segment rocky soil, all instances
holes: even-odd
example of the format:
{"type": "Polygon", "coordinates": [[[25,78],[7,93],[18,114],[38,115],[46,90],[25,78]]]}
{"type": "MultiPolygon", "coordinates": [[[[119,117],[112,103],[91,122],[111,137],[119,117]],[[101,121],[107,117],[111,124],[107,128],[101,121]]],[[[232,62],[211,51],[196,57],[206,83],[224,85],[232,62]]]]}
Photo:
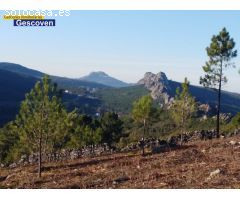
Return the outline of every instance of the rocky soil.
{"type": "Polygon", "coordinates": [[[205,141],[199,141],[191,142],[180,148],[157,154],[149,154],[144,157],[140,156],[140,152],[121,153],[90,158],[84,158],[66,162],[44,163],[44,171],[41,180],[37,176],[37,165],[18,167],[12,169],[0,168],[0,188],[240,188],[240,135],[226,139],[216,139],[205,141]]]}

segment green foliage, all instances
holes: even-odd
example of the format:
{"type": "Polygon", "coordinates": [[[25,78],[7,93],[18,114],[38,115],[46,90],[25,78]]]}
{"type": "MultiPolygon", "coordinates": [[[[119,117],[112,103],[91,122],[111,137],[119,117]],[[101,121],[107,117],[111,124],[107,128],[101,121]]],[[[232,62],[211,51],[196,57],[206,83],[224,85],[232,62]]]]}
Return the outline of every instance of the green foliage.
{"type": "Polygon", "coordinates": [[[139,99],[139,100],[134,102],[133,105],[132,115],[134,120],[142,125],[143,125],[143,129],[142,146],[142,155],[144,155],[145,154],[144,149],[144,143],[145,137],[146,127],[149,127],[152,117],[153,111],[153,98],[152,100],[151,96],[144,96],[139,99]]]}
{"type": "Polygon", "coordinates": [[[57,89],[56,85],[52,84],[47,75],[42,80],[42,82],[37,82],[34,88],[26,95],[26,99],[22,102],[20,110],[18,115],[14,123],[15,129],[20,135],[20,141],[27,145],[30,151],[35,153],[39,151],[39,145],[42,145],[42,148],[45,153],[54,151],[62,146],[68,125],[68,115],[66,111],[63,107],[58,97],[57,89]]]}
{"type": "Polygon", "coordinates": [[[145,95],[149,94],[149,91],[142,86],[130,86],[132,87],[116,88],[108,89],[104,89],[97,91],[96,96],[102,101],[102,105],[104,109],[108,111],[115,112],[123,114],[127,114],[130,113],[132,108],[133,102],[145,95]]]}
{"type": "Polygon", "coordinates": [[[0,162],[3,163],[8,163],[11,159],[10,153],[18,140],[19,140],[19,138],[17,134],[15,132],[11,131],[10,127],[11,125],[9,124],[4,127],[5,128],[0,129],[0,162]]]}
{"type": "Polygon", "coordinates": [[[237,115],[233,117],[230,123],[235,129],[239,129],[240,127],[240,113],[237,114],[237,115]]]}
{"type": "Polygon", "coordinates": [[[71,129],[69,130],[68,139],[68,140],[65,147],[67,148],[74,149],[81,149],[85,144],[83,136],[83,127],[87,126],[85,124],[91,123],[90,122],[91,118],[85,115],[78,115],[73,118],[72,123],[71,129]]]}
{"type": "Polygon", "coordinates": [[[123,126],[123,122],[119,119],[118,114],[109,112],[105,113],[104,113],[100,120],[101,127],[102,131],[102,142],[108,144],[108,146],[113,147],[118,142],[122,135],[123,126]]]}
{"type": "Polygon", "coordinates": [[[236,57],[237,55],[237,50],[234,50],[235,44],[233,38],[230,38],[229,32],[227,32],[226,28],[223,28],[218,35],[214,35],[212,38],[210,46],[206,48],[207,54],[209,58],[209,60],[203,68],[204,72],[206,73],[205,76],[200,78],[200,84],[201,84],[206,87],[214,87],[219,86],[220,82],[227,82],[227,78],[224,76],[223,72],[223,68],[226,68],[231,66],[234,67],[234,63],[230,63],[231,59],[236,57]]]}
{"type": "Polygon", "coordinates": [[[191,95],[189,92],[189,83],[186,77],[183,84],[182,82],[182,86],[181,93],[178,87],[178,90],[177,88],[175,99],[172,105],[171,110],[172,116],[177,126],[181,131],[181,133],[184,133],[189,125],[192,117],[196,112],[196,104],[195,100],[191,95]]]}
{"type": "Polygon", "coordinates": [[[226,132],[228,132],[235,131],[236,129],[240,129],[240,113],[237,113],[231,120],[230,122],[223,127],[223,131],[226,132]]]}
{"type": "Polygon", "coordinates": [[[187,131],[204,130],[213,130],[215,127],[215,121],[216,121],[215,119],[211,117],[210,119],[210,117],[206,119],[196,118],[192,118],[192,119],[188,127],[187,131]]]}
{"type": "Polygon", "coordinates": [[[148,137],[160,138],[165,139],[169,137],[176,127],[176,125],[173,120],[171,113],[168,109],[158,109],[156,112],[155,116],[154,116],[152,124],[150,128],[149,129],[148,137]]]}
{"type": "Polygon", "coordinates": [[[83,146],[88,145],[92,145],[90,146],[96,145],[101,143],[102,137],[102,131],[100,122],[98,120],[86,115],[80,115],[74,120],[73,124],[72,129],[69,135],[70,138],[66,145],[66,147],[74,149],[82,149],[83,146]]]}
{"type": "Polygon", "coordinates": [[[227,78],[228,77],[224,76],[223,70],[229,67],[235,67],[234,63],[230,62],[231,60],[237,56],[237,50],[234,50],[235,44],[233,38],[230,38],[229,32],[227,32],[226,28],[223,28],[218,35],[214,35],[212,38],[210,46],[206,48],[207,53],[209,58],[209,60],[203,68],[205,75],[204,77],[200,77],[200,82],[204,87],[208,87],[217,89],[218,93],[217,104],[217,121],[216,126],[217,134],[219,137],[220,124],[220,120],[221,98],[221,92],[222,84],[227,82],[227,78]]]}
{"type": "Polygon", "coordinates": [[[151,115],[153,112],[153,99],[149,96],[144,96],[139,99],[139,100],[134,102],[133,105],[132,115],[134,120],[142,124],[147,124],[149,123],[151,119],[151,115]]]}
{"type": "MultiPolygon", "coordinates": [[[[62,105],[59,98],[59,94],[56,85],[51,83],[51,81],[48,76],[45,76],[41,82],[37,82],[32,90],[26,96],[25,100],[21,104],[20,111],[12,125],[12,130],[19,134],[19,139],[18,148],[21,143],[21,149],[25,149],[25,154],[35,153],[39,153],[39,176],[41,176],[41,170],[42,154],[50,153],[54,153],[63,147],[65,142],[65,138],[67,135],[68,129],[71,124],[71,118],[73,113],[68,114],[62,105]]],[[[22,154],[21,150],[16,152],[18,152],[22,154]]]]}
{"type": "Polygon", "coordinates": [[[102,131],[99,121],[95,119],[91,119],[91,122],[87,125],[84,127],[83,136],[83,140],[84,140],[86,145],[92,145],[90,146],[96,145],[100,143],[102,139],[102,131]]]}

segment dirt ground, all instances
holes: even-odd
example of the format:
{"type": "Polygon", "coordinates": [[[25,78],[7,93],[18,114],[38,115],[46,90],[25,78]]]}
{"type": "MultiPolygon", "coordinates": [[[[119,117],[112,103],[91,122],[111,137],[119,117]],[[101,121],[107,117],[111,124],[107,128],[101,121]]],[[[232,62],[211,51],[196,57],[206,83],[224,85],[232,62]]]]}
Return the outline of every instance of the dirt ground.
{"type": "Polygon", "coordinates": [[[172,188],[240,188],[240,143],[240,135],[225,139],[216,139],[209,141],[199,141],[188,144],[179,149],[175,149],[167,152],[156,154],[149,154],[144,157],[141,156],[139,152],[122,153],[91,158],[84,158],[72,161],[53,163],[44,163],[44,170],[41,180],[37,176],[37,166],[30,166],[20,167],[13,169],[0,169],[0,188],[70,188],[74,189],[83,188],[172,188]]]}

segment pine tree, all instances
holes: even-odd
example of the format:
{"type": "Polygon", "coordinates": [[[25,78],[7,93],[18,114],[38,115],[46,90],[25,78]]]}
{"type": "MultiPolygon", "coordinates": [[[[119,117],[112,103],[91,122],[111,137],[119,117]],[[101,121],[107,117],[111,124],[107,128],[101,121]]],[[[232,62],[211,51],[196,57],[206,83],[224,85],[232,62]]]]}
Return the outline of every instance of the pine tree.
{"type": "Polygon", "coordinates": [[[94,146],[100,143],[102,139],[102,129],[101,129],[99,121],[96,119],[92,119],[91,123],[84,128],[84,138],[85,144],[91,147],[91,153],[93,156],[94,152],[94,146]]]}
{"type": "Polygon", "coordinates": [[[187,79],[186,77],[184,81],[182,84],[181,92],[179,88],[177,88],[176,93],[176,95],[173,103],[171,107],[171,110],[172,116],[174,120],[181,132],[181,144],[182,146],[183,138],[183,133],[186,132],[187,125],[188,125],[192,117],[196,111],[196,105],[195,100],[191,95],[189,92],[189,83],[187,79]]]}
{"type": "Polygon", "coordinates": [[[218,92],[217,103],[217,118],[216,125],[217,137],[219,137],[220,127],[220,122],[221,100],[221,96],[222,84],[227,82],[227,78],[224,75],[223,70],[228,68],[231,67],[235,67],[234,63],[230,62],[231,60],[237,56],[237,50],[234,50],[235,44],[234,40],[230,37],[229,32],[227,32],[226,28],[223,28],[218,35],[215,35],[212,37],[210,46],[206,48],[207,54],[209,58],[209,60],[203,67],[204,73],[205,71],[205,75],[204,77],[200,77],[200,84],[201,84],[205,87],[209,87],[214,89],[218,92]]]}
{"type": "Polygon", "coordinates": [[[87,119],[89,118],[85,115],[77,115],[76,113],[76,116],[73,116],[71,130],[70,128],[68,141],[66,145],[66,146],[71,149],[77,149],[81,151],[82,153],[82,149],[85,144],[86,146],[86,143],[84,139],[84,133],[85,121],[84,121],[87,117],[87,119]]]}
{"type": "Polygon", "coordinates": [[[10,157],[13,155],[9,155],[11,151],[16,144],[19,140],[19,136],[17,135],[15,131],[12,131],[11,124],[11,122],[0,129],[0,163],[4,163],[9,164],[10,161],[12,161],[10,157]]]}
{"type": "Polygon", "coordinates": [[[26,96],[25,100],[21,104],[20,110],[18,115],[15,121],[15,127],[18,132],[20,136],[20,142],[28,147],[31,153],[38,153],[38,174],[41,178],[42,168],[42,155],[55,150],[62,146],[62,142],[67,131],[68,123],[68,114],[62,105],[59,99],[58,95],[57,86],[51,83],[51,81],[48,76],[44,76],[41,82],[37,82],[33,89],[26,96]]]}
{"type": "Polygon", "coordinates": [[[153,101],[151,97],[149,96],[143,96],[143,97],[139,99],[140,100],[134,102],[133,107],[132,113],[133,119],[137,122],[142,124],[143,126],[143,133],[141,143],[142,141],[141,147],[142,145],[142,154],[144,157],[145,153],[145,137],[146,127],[148,126],[151,119],[153,107],[153,101]]]}
{"type": "Polygon", "coordinates": [[[117,114],[113,112],[107,112],[105,113],[104,113],[100,120],[101,127],[102,131],[102,141],[103,143],[107,143],[110,148],[113,148],[115,143],[117,143],[120,139],[122,135],[123,125],[123,124],[122,120],[119,119],[118,114],[117,114]]]}
{"type": "Polygon", "coordinates": [[[232,126],[235,130],[240,128],[240,113],[237,113],[231,120],[230,124],[229,122],[230,126],[232,126]]]}
{"type": "Polygon", "coordinates": [[[87,115],[81,115],[76,117],[73,121],[74,121],[74,126],[73,124],[69,140],[67,143],[67,147],[77,149],[81,151],[82,151],[83,146],[90,146],[91,148],[91,154],[94,154],[94,146],[98,144],[102,141],[102,131],[100,122],[96,119],[94,119],[91,117],[87,115]]]}

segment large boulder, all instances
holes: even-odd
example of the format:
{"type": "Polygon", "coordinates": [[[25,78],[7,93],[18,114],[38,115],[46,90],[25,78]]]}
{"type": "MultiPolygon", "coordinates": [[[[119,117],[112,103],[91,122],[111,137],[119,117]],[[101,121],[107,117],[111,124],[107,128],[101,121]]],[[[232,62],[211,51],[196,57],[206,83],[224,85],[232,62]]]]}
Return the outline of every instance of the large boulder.
{"type": "Polygon", "coordinates": [[[160,72],[156,74],[149,72],[147,72],[144,76],[144,78],[139,81],[138,80],[138,84],[143,85],[150,91],[151,91],[151,97],[155,100],[157,100],[160,104],[165,105],[163,104],[168,104],[171,98],[170,94],[172,93],[170,85],[167,77],[165,73],[161,72],[160,72]]]}

